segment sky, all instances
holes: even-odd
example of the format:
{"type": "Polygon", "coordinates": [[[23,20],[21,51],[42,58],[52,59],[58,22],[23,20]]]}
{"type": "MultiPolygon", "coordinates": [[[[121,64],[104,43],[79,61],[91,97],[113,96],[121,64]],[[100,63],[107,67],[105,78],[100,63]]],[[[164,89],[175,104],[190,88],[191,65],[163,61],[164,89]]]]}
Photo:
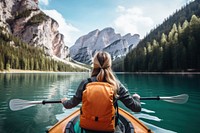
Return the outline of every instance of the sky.
{"type": "Polygon", "coordinates": [[[108,27],[112,27],[116,33],[120,33],[122,36],[129,33],[134,34],[139,34],[141,39],[147,34],[149,33],[151,29],[155,28],[157,25],[162,24],[163,21],[175,12],[180,9],[192,0],[39,0],[39,6],[41,10],[54,19],[58,22],[59,26],[58,30],[65,36],[65,44],[69,47],[71,47],[79,37],[88,34],[88,33],[97,29],[102,30],[108,27]]]}

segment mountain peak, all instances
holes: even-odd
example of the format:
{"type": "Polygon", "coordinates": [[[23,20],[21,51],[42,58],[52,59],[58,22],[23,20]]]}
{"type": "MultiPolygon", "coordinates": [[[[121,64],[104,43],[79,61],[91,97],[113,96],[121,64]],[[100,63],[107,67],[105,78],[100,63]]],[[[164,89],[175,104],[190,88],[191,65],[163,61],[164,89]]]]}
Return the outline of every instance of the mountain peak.
{"type": "Polygon", "coordinates": [[[140,39],[139,40],[139,36],[135,36],[134,34],[132,37],[130,33],[129,33],[122,37],[120,34],[115,33],[115,31],[113,28],[109,27],[107,27],[100,31],[97,29],[88,33],[88,34],[83,36],[79,38],[76,42],[70,49],[70,56],[74,59],[80,62],[89,64],[91,61],[92,56],[93,56],[96,51],[106,51],[110,53],[112,57],[112,59],[114,59],[118,57],[125,56],[128,52],[130,50],[130,46],[135,47],[138,43],[140,39]]]}
{"type": "Polygon", "coordinates": [[[37,46],[38,46],[44,49],[46,54],[51,56],[55,55],[60,58],[64,58],[68,56],[69,53],[68,48],[65,47],[63,35],[59,33],[58,28],[58,23],[53,19],[40,10],[38,6],[38,0],[1,0],[0,5],[4,5],[0,7],[0,23],[1,27],[4,27],[7,31],[8,32],[18,38],[30,45],[37,46]]]}

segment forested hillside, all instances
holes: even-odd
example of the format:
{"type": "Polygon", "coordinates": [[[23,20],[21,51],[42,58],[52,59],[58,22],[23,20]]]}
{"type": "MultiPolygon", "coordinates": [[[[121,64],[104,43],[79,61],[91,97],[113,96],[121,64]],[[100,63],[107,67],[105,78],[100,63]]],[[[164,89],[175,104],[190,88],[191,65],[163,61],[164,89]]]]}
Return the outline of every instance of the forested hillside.
{"type": "Polygon", "coordinates": [[[47,56],[45,56],[44,51],[40,48],[42,47],[34,47],[27,44],[23,42],[18,38],[4,31],[6,30],[1,27],[0,28],[0,55],[1,53],[0,60],[0,71],[14,69],[31,70],[50,71],[84,71],[78,68],[75,68],[62,62],[56,61],[47,56]]]}
{"type": "Polygon", "coordinates": [[[169,16],[165,16],[167,17],[162,24],[159,25],[150,31],[148,35],[141,40],[141,42],[137,45],[140,47],[146,46],[146,42],[152,41],[154,39],[159,39],[162,35],[162,33],[168,34],[170,31],[173,24],[180,25],[178,24],[183,24],[185,20],[190,21],[192,15],[200,16],[200,0],[194,0],[196,1],[192,2],[191,3],[184,6],[179,10],[178,10],[168,17],[169,16]]]}
{"type": "Polygon", "coordinates": [[[175,13],[174,15],[169,17],[166,21],[155,29],[151,31],[149,35],[144,38],[138,45],[138,46],[127,55],[123,62],[125,64],[116,67],[118,71],[134,71],[132,72],[139,71],[200,71],[200,17],[199,19],[200,13],[200,2],[196,0],[175,13]]]}
{"type": "Polygon", "coordinates": [[[125,70],[128,71],[189,71],[187,70],[199,71],[200,67],[200,44],[199,46],[200,38],[200,18],[197,18],[194,14],[189,22],[186,20],[182,25],[178,25],[174,24],[171,30],[167,35],[163,33],[162,34],[161,38],[157,39],[159,40],[154,39],[150,42],[147,42],[147,45],[144,47],[138,47],[132,51],[132,52],[127,55],[124,61],[125,65],[125,70]]]}

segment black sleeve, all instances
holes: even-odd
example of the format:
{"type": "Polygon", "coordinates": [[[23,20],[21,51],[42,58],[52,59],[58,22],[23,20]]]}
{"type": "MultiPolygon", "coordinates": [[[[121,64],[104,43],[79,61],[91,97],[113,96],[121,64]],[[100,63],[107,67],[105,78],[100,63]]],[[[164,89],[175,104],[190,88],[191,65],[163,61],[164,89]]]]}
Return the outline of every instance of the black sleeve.
{"type": "Polygon", "coordinates": [[[136,99],[133,98],[128,91],[124,86],[120,86],[119,91],[118,89],[119,100],[128,108],[134,112],[140,112],[141,110],[141,105],[140,100],[136,99]]]}
{"type": "Polygon", "coordinates": [[[80,84],[77,90],[75,95],[69,100],[64,101],[63,104],[65,108],[69,109],[74,107],[78,105],[82,100],[82,93],[85,89],[85,87],[88,81],[87,80],[83,80],[80,84]]]}

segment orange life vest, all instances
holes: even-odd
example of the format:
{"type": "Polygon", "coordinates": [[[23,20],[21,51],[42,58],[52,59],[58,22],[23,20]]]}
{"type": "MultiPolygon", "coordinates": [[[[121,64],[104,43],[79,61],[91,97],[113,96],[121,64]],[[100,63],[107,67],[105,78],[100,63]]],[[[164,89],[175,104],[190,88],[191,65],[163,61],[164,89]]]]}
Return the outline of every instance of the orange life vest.
{"type": "Polygon", "coordinates": [[[98,131],[114,131],[115,127],[115,109],[113,103],[113,94],[114,96],[113,86],[108,83],[104,82],[91,82],[86,85],[86,89],[83,92],[82,99],[82,103],[80,119],[80,126],[85,129],[93,130],[98,131]]]}

